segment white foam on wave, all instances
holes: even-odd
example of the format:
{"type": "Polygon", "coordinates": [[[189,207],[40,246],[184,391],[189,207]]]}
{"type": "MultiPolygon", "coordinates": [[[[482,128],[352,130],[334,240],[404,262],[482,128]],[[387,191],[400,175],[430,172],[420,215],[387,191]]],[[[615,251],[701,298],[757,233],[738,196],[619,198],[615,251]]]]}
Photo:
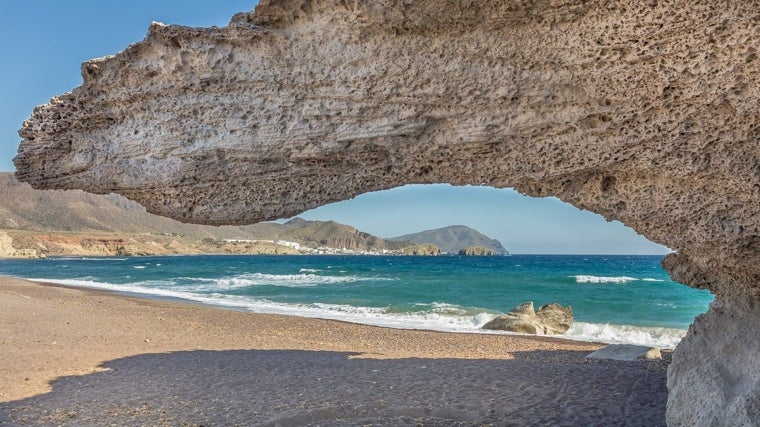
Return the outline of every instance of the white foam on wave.
{"type": "Polygon", "coordinates": [[[323,271],[320,269],[306,268],[302,268],[298,271],[301,273],[315,273],[323,271]]]}
{"type": "Polygon", "coordinates": [[[190,292],[173,290],[159,286],[167,282],[154,281],[150,281],[125,284],[116,284],[105,282],[99,282],[94,280],[74,279],[29,278],[24,280],[53,283],[69,286],[105,290],[138,294],[150,296],[155,296],[177,298],[196,301],[198,294],[190,292]],[[151,287],[152,284],[157,287],[151,287]]]}
{"type": "Polygon", "coordinates": [[[576,283],[625,283],[638,280],[638,279],[632,277],[624,276],[604,276],[582,275],[570,276],[575,278],[576,283]]]}
{"type": "Polygon", "coordinates": [[[576,275],[572,276],[569,276],[575,278],[576,283],[626,283],[634,281],[653,282],[665,282],[665,279],[649,278],[638,278],[626,276],[605,276],[583,275],[576,275]]]}
{"type": "MultiPolygon", "coordinates": [[[[115,284],[94,281],[94,277],[88,277],[77,279],[28,279],[82,287],[89,287],[112,290],[123,290],[127,292],[155,294],[173,296],[177,293],[187,295],[197,293],[222,292],[257,286],[307,287],[332,284],[352,283],[366,279],[358,276],[323,276],[312,274],[287,274],[283,275],[258,273],[247,273],[239,275],[219,278],[197,277],[183,277],[175,279],[138,281],[127,284],[115,284]]],[[[387,278],[372,278],[372,280],[395,280],[387,278]]],[[[137,269],[144,269],[146,266],[132,266],[137,269]]]]}
{"type": "MultiPolygon", "coordinates": [[[[431,306],[431,309],[412,312],[394,312],[388,307],[359,307],[347,305],[318,303],[302,304],[288,304],[238,295],[230,295],[219,293],[200,293],[197,287],[170,287],[171,283],[159,281],[149,281],[126,284],[116,284],[100,282],[94,280],[33,278],[28,280],[56,283],[64,285],[138,294],[149,296],[176,298],[212,305],[261,313],[292,315],[306,317],[339,320],[354,323],[388,327],[400,329],[418,329],[451,332],[482,333],[510,333],[480,329],[484,324],[494,318],[499,313],[476,307],[466,307],[445,303],[419,304],[431,306]]],[[[686,330],[672,328],[590,323],[575,321],[567,333],[558,337],[584,341],[589,341],[613,344],[620,343],[644,345],[662,348],[674,348],[686,334],[686,330]]]]}
{"type": "Polygon", "coordinates": [[[576,340],[600,342],[610,344],[633,344],[649,346],[661,348],[674,348],[686,334],[686,330],[671,328],[608,324],[601,324],[581,322],[574,322],[563,337],[576,340]]]}
{"type": "Polygon", "coordinates": [[[347,305],[317,303],[309,304],[285,304],[258,301],[248,309],[255,312],[286,314],[317,318],[339,320],[354,323],[402,329],[419,329],[452,332],[484,332],[479,327],[492,319],[495,315],[484,310],[480,312],[467,315],[461,315],[467,311],[462,309],[455,310],[453,305],[449,307],[439,307],[429,311],[406,312],[406,313],[393,312],[386,307],[382,308],[372,307],[359,307],[347,305]]]}
{"type": "Polygon", "coordinates": [[[480,329],[482,325],[491,320],[497,314],[484,310],[480,312],[450,304],[434,303],[431,311],[422,311],[407,313],[394,313],[389,311],[387,307],[359,307],[347,305],[318,303],[304,304],[286,304],[245,296],[216,293],[198,293],[197,288],[169,288],[161,285],[161,281],[149,281],[126,284],[116,284],[100,282],[92,280],[32,278],[27,280],[56,283],[71,286],[130,293],[161,297],[177,298],[212,305],[245,310],[258,313],[280,314],[306,317],[338,320],[355,323],[403,329],[421,329],[454,332],[487,332],[480,329]]]}
{"type": "Polygon", "coordinates": [[[248,273],[244,274],[214,279],[204,278],[186,278],[190,281],[201,282],[193,286],[187,288],[198,292],[213,291],[221,291],[246,288],[257,286],[305,287],[334,284],[351,283],[363,280],[363,278],[355,276],[324,276],[313,274],[289,274],[283,275],[259,273],[248,273]]]}
{"type": "Polygon", "coordinates": [[[463,309],[455,310],[453,305],[447,308],[440,307],[431,311],[424,311],[401,313],[393,312],[387,307],[370,307],[323,303],[293,304],[280,303],[267,300],[259,300],[244,296],[216,294],[202,296],[196,295],[193,300],[208,304],[245,309],[252,312],[261,313],[291,315],[314,318],[338,320],[353,323],[402,329],[419,329],[452,332],[487,332],[480,329],[482,325],[491,320],[496,314],[484,310],[470,315],[460,315],[468,310],[463,309]]]}
{"type": "Polygon", "coordinates": [[[432,302],[430,312],[450,316],[472,316],[480,318],[482,317],[485,319],[477,325],[479,327],[491,320],[502,313],[494,311],[489,311],[479,307],[466,307],[454,304],[446,303],[432,302]]]}

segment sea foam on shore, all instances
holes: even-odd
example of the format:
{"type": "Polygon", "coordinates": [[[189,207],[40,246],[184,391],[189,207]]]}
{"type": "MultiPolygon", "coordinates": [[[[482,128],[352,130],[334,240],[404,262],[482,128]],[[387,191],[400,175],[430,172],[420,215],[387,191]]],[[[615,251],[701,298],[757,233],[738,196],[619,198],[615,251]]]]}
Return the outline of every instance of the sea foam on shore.
{"type": "MultiPolygon", "coordinates": [[[[477,307],[464,307],[447,303],[415,304],[411,307],[367,307],[344,304],[312,303],[306,304],[298,303],[288,304],[240,295],[229,295],[222,292],[268,283],[266,275],[255,275],[246,279],[217,281],[209,279],[199,280],[196,286],[173,289],[158,280],[128,284],[116,284],[85,280],[75,280],[34,278],[30,280],[76,287],[114,291],[147,297],[170,298],[192,301],[224,308],[245,310],[257,313],[280,314],[345,321],[354,323],[403,329],[417,329],[447,332],[472,333],[499,333],[482,330],[480,327],[500,313],[477,307]]],[[[577,340],[612,344],[625,343],[652,346],[662,348],[674,348],[686,333],[685,329],[592,323],[575,321],[567,333],[557,337],[577,340]]],[[[316,279],[307,273],[293,276],[277,286],[316,286],[320,283],[347,283],[356,279],[348,277],[316,279]]]]}

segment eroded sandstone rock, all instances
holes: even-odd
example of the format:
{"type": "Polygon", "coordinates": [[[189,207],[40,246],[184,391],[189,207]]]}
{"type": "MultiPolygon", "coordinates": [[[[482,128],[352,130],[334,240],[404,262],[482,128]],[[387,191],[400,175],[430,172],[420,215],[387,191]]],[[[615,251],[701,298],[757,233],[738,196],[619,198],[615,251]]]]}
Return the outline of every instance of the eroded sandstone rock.
{"type": "Polygon", "coordinates": [[[562,306],[557,303],[551,303],[541,306],[536,312],[536,316],[540,324],[543,325],[544,334],[550,335],[563,334],[569,329],[572,324],[574,317],[572,308],[569,306],[562,306]]]}
{"type": "Polygon", "coordinates": [[[482,326],[482,329],[499,330],[530,334],[538,334],[538,329],[534,323],[535,317],[533,302],[526,302],[514,308],[508,312],[493,319],[482,326]]]}
{"type": "Polygon", "coordinates": [[[758,330],[760,303],[757,299],[742,297],[735,300],[717,299],[706,314],[699,316],[692,325],[687,335],[676,348],[668,373],[668,421],[670,425],[687,426],[707,426],[722,425],[751,426],[760,425],[760,330],[758,330]]]}
{"type": "MultiPolygon", "coordinates": [[[[738,346],[740,355],[755,344],[736,344],[729,335],[716,334],[709,343],[694,335],[698,329],[731,329],[730,322],[756,323],[760,316],[760,69],[756,41],[760,39],[760,20],[755,2],[672,1],[466,2],[414,1],[262,0],[254,13],[237,14],[228,27],[204,29],[153,24],[146,39],[116,55],[83,64],[84,85],[37,108],[20,132],[23,139],[16,160],[17,176],[37,188],[78,188],[97,193],[117,192],[145,205],[149,211],[190,222],[239,224],[292,215],[323,204],[409,183],[481,184],[513,188],[532,196],[552,196],[627,224],[648,237],[678,251],[663,263],[676,280],[717,293],[716,307],[693,328],[676,357],[670,378],[671,396],[668,417],[675,424],[690,412],[697,418],[726,407],[703,403],[721,400],[727,386],[737,398],[760,394],[758,387],[731,374],[723,381],[691,382],[715,364],[732,373],[752,370],[743,357],[715,358],[711,348],[738,346]]],[[[734,406],[746,418],[757,415],[756,405],[734,406]]]]}
{"type": "Polygon", "coordinates": [[[566,333],[573,321],[573,315],[572,308],[568,306],[564,307],[556,303],[547,304],[540,307],[538,311],[534,311],[534,306],[532,300],[518,306],[506,313],[497,317],[483,325],[481,329],[499,330],[538,335],[554,335],[566,333]]]}

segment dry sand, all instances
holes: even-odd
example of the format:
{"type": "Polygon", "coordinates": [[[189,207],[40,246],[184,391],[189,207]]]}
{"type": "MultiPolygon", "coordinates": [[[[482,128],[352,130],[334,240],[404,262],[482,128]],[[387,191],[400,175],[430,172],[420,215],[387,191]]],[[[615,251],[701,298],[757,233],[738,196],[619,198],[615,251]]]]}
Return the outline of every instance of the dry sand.
{"type": "Polygon", "coordinates": [[[502,425],[663,425],[667,395],[664,366],[635,362],[587,361],[583,357],[601,345],[567,340],[503,335],[463,334],[399,330],[323,320],[232,311],[176,302],[133,298],[122,295],[0,278],[0,425],[502,425]]]}

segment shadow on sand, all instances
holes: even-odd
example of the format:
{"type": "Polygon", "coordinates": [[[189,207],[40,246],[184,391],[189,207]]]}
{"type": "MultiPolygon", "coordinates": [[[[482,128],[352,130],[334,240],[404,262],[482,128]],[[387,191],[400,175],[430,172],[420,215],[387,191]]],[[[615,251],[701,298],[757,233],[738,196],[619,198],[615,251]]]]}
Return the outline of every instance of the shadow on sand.
{"type": "Polygon", "coordinates": [[[582,355],[569,352],[550,352],[557,359],[545,363],[547,354],[521,353],[513,360],[405,359],[383,360],[358,358],[349,353],[279,350],[266,351],[256,350],[215,351],[196,350],[161,354],[147,354],[104,362],[105,371],[81,376],[64,377],[54,380],[51,393],[18,401],[0,404],[0,425],[272,425],[291,426],[314,425],[562,425],[570,426],[663,425],[667,395],[665,372],[647,369],[641,362],[582,362],[582,355]]]}

